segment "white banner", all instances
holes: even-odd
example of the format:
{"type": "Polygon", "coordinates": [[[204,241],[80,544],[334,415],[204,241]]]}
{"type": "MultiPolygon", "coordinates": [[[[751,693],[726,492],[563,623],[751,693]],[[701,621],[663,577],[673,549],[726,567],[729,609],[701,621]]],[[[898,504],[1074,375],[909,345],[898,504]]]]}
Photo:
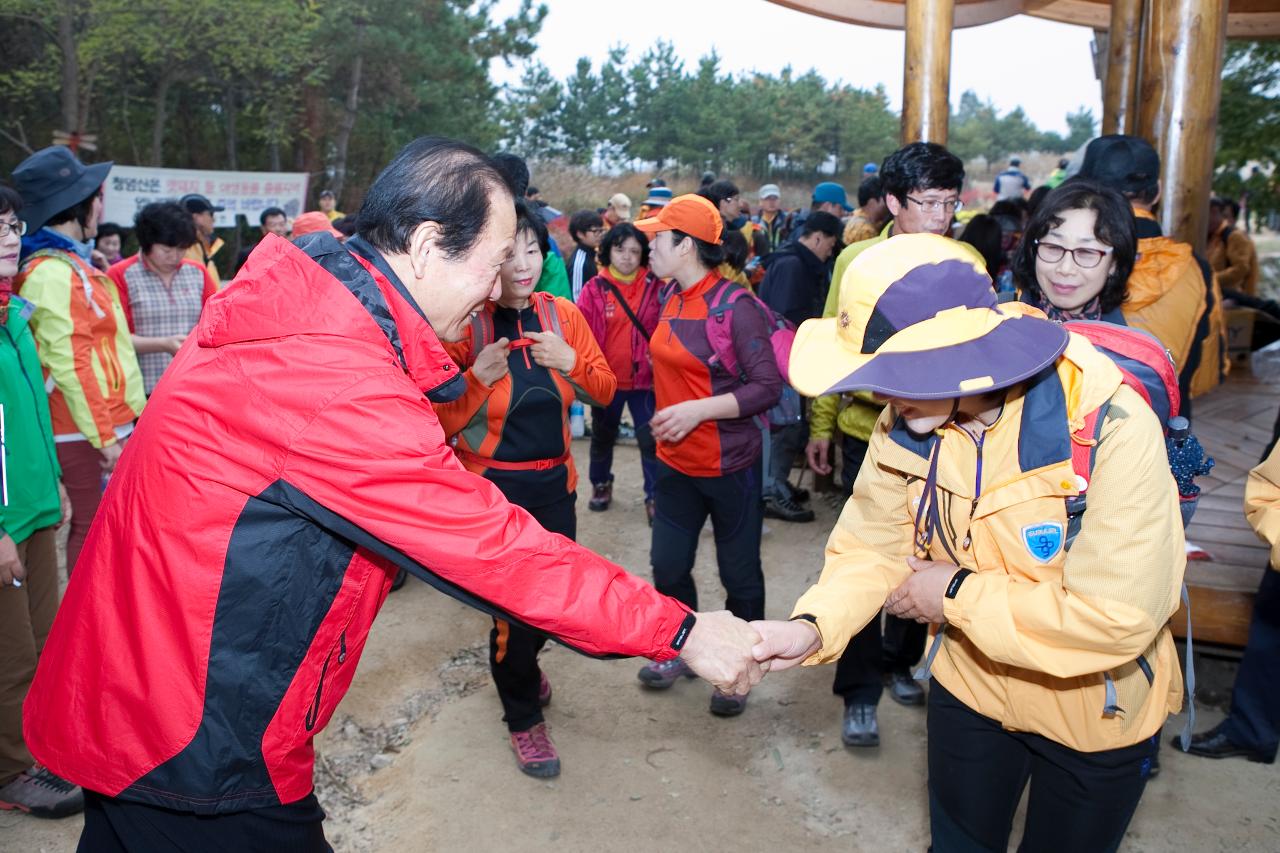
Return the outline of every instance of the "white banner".
{"type": "Polygon", "coordinates": [[[250,225],[257,226],[262,211],[270,207],[281,207],[291,220],[305,210],[308,182],[307,173],[240,172],[173,169],[115,165],[108,175],[104,189],[104,220],[126,227],[132,226],[136,212],[145,205],[157,201],[176,200],[190,193],[205,195],[214,205],[227,208],[215,214],[216,227],[233,227],[237,215],[245,215],[250,225]]]}

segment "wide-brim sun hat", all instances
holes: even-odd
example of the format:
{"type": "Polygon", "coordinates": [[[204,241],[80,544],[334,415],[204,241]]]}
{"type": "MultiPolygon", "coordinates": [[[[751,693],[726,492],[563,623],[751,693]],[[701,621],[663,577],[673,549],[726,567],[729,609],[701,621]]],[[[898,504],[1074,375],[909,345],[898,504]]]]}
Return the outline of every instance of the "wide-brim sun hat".
{"type": "Polygon", "coordinates": [[[26,224],[29,232],[34,232],[44,226],[53,216],[78,204],[91,196],[104,184],[114,162],[109,161],[85,166],[67,146],[51,146],[36,152],[20,163],[12,172],[12,184],[23,200],[23,207],[19,215],[26,224]]]}
{"type": "Polygon", "coordinates": [[[1067,347],[1068,333],[1061,325],[1014,310],[1001,311],[989,277],[964,244],[933,234],[898,235],[863,251],[850,263],[841,282],[837,317],[805,321],[798,330],[790,358],[790,380],[797,390],[808,396],[850,391],[866,391],[902,399],[947,399],[1003,389],[1033,377],[1057,361],[1067,347]]]}

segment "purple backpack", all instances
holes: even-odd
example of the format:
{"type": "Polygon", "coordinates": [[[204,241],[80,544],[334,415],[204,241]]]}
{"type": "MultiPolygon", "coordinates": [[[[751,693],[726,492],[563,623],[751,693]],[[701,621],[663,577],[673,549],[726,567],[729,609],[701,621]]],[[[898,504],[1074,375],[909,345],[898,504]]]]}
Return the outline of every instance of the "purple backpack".
{"type": "Polygon", "coordinates": [[[709,364],[718,364],[727,372],[737,377],[745,384],[747,377],[737,361],[732,339],[732,309],[739,300],[746,299],[752,300],[764,313],[771,327],[770,342],[779,372],[784,382],[789,385],[789,358],[795,335],[795,326],[767,305],[748,289],[726,279],[722,279],[707,295],[708,311],[706,322],[706,332],[713,354],[709,364]]]}

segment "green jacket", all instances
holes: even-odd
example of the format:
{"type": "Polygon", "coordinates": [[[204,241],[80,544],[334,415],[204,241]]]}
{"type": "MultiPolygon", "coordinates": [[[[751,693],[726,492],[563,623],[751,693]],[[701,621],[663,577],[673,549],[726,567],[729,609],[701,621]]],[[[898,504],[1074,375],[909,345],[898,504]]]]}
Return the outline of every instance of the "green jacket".
{"type": "Polygon", "coordinates": [[[38,529],[57,524],[62,517],[58,484],[61,474],[55,451],[50,413],[43,375],[29,321],[35,306],[17,296],[12,296],[0,332],[0,403],[4,408],[4,460],[8,491],[8,504],[0,507],[0,527],[17,542],[23,541],[38,529]]]}
{"type": "Polygon", "coordinates": [[[572,294],[567,272],[563,259],[559,256],[549,252],[544,259],[543,270],[534,291],[548,292],[555,296],[561,297],[572,301],[572,294]]]}
{"type": "MultiPolygon", "coordinates": [[[[844,433],[865,442],[869,440],[881,411],[882,406],[872,400],[869,394],[824,395],[813,402],[810,417],[810,427],[811,437],[817,439],[833,439],[836,425],[844,433]]],[[[838,255],[823,314],[825,318],[835,317],[838,311],[840,284],[849,265],[862,251],[889,238],[893,224],[889,222],[878,236],[848,246],[838,255]]]]}

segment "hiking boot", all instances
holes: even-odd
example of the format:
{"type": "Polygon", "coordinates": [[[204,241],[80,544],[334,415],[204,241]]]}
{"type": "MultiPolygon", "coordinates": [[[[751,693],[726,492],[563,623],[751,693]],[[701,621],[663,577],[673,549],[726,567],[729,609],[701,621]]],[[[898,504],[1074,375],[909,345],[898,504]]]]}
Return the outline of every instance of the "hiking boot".
{"type": "Polygon", "coordinates": [[[601,512],[607,510],[611,504],[612,492],[612,481],[599,483],[594,484],[593,494],[588,503],[588,510],[596,512],[601,512]]]}
{"type": "Polygon", "coordinates": [[[791,494],[791,498],[794,502],[803,504],[809,502],[811,497],[809,490],[807,489],[795,486],[789,486],[791,494]]]}
{"type": "Polygon", "coordinates": [[[539,706],[545,708],[550,704],[552,697],[552,688],[545,673],[540,673],[540,681],[538,695],[539,706]]]}
{"type": "Polygon", "coordinates": [[[510,740],[520,770],[527,775],[538,778],[548,778],[558,776],[560,772],[560,760],[555,746],[550,737],[546,723],[542,722],[535,725],[527,731],[510,733],[510,740]]]}
{"type": "Polygon", "coordinates": [[[925,704],[925,693],[923,687],[904,670],[898,670],[889,673],[889,694],[893,700],[904,706],[919,706],[925,704]]]}
{"type": "Polygon", "coordinates": [[[815,514],[811,509],[805,508],[789,498],[770,495],[765,499],[764,510],[765,517],[792,522],[811,522],[815,520],[815,514]]]}
{"type": "Polygon", "coordinates": [[[652,498],[644,500],[644,504],[649,527],[652,528],[656,511],[655,502],[652,498]]]}
{"type": "Polygon", "coordinates": [[[740,715],[745,709],[748,697],[747,695],[734,695],[722,693],[719,689],[715,689],[711,698],[709,711],[714,715],[721,717],[732,717],[740,715]]]}
{"type": "Polygon", "coordinates": [[[681,677],[693,678],[697,675],[687,666],[680,656],[663,662],[651,662],[642,667],[637,676],[644,685],[653,689],[666,689],[670,687],[681,677]]]}
{"type": "Polygon", "coordinates": [[[0,789],[0,809],[19,810],[40,818],[61,818],[80,813],[84,810],[84,798],[81,788],[53,774],[38,763],[22,773],[0,789]]]}
{"type": "Polygon", "coordinates": [[[842,741],[847,747],[878,747],[880,742],[877,719],[877,709],[875,705],[853,704],[845,707],[843,715],[841,734],[842,741]]]}

